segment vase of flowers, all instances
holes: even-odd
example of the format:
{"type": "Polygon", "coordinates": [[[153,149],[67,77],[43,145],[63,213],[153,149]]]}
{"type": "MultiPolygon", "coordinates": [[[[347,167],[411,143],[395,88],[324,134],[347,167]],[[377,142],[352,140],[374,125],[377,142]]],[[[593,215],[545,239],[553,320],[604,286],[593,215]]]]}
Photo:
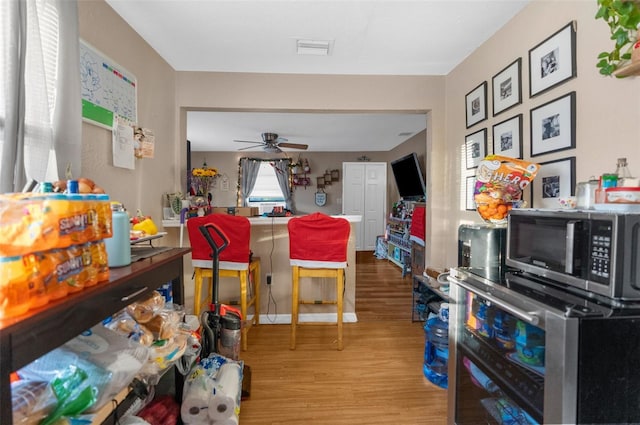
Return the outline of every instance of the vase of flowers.
{"type": "Polygon", "coordinates": [[[208,192],[211,185],[218,175],[219,174],[217,169],[208,167],[206,161],[201,168],[195,168],[191,170],[189,175],[190,179],[191,194],[194,196],[203,197],[207,197],[208,192]]]}

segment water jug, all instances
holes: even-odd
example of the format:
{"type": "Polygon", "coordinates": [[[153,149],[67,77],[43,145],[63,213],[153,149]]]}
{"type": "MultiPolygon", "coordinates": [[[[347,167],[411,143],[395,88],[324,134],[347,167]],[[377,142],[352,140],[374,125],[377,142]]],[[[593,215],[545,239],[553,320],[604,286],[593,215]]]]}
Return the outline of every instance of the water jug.
{"type": "Polygon", "coordinates": [[[429,319],[424,327],[426,339],[423,371],[426,378],[434,384],[446,389],[448,386],[448,324],[436,316],[429,319]]]}
{"type": "Polygon", "coordinates": [[[108,262],[108,267],[121,267],[131,264],[131,255],[130,232],[129,219],[121,203],[111,202],[112,222],[112,237],[104,239],[107,250],[108,262]]]}

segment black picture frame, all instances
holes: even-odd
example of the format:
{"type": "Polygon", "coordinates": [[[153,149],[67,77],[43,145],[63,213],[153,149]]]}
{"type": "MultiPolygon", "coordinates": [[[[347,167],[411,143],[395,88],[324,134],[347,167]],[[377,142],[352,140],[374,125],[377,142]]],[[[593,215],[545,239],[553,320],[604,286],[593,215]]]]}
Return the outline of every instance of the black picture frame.
{"type": "Polygon", "coordinates": [[[477,209],[477,205],[475,201],[474,190],[475,192],[476,176],[468,176],[466,178],[465,195],[466,193],[465,202],[465,210],[470,211],[474,211],[477,209]]]}
{"type": "Polygon", "coordinates": [[[557,209],[560,208],[559,199],[575,195],[575,181],[576,157],[574,156],[540,163],[540,168],[535,178],[531,183],[531,202],[533,208],[557,209]]]}
{"type": "Polygon", "coordinates": [[[492,93],[493,115],[494,117],[499,114],[522,103],[521,70],[521,66],[522,58],[518,58],[502,70],[492,77],[492,93]]]}
{"type": "Polygon", "coordinates": [[[573,91],[566,94],[530,110],[530,156],[534,157],[545,154],[571,149],[576,147],[576,92],[573,91]]]}
{"type": "Polygon", "coordinates": [[[529,89],[530,97],[535,97],[577,76],[576,49],[576,22],[572,21],[533,48],[529,50],[529,89]]]}
{"type": "Polygon", "coordinates": [[[465,163],[467,169],[473,169],[478,167],[479,163],[483,160],[486,155],[487,149],[487,129],[485,128],[470,134],[465,137],[465,163]]]}
{"type": "Polygon", "coordinates": [[[493,137],[493,154],[519,159],[523,159],[523,147],[522,130],[523,114],[519,114],[494,125],[492,129],[493,137]]]}
{"type": "Polygon", "coordinates": [[[485,81],[465,95],[466,126],[467,129],[487,119],[487,82],[485,81]]]}

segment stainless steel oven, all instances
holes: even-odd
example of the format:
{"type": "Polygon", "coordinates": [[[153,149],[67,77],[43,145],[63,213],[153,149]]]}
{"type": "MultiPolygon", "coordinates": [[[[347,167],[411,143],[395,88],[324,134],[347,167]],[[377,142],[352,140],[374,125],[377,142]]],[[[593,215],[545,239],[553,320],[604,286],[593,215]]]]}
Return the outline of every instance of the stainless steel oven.
{"type": "Polygon", "coordinates": [[[509,271],[498,281],[489,280],[464,267],[457,267],[450,270],[449,373],[449,422],[461,425],[496,424],[551,424],[640,423],[640,305],[633,303],[608,302],[565,291],[547,278],[520,271],[509,271]]]}

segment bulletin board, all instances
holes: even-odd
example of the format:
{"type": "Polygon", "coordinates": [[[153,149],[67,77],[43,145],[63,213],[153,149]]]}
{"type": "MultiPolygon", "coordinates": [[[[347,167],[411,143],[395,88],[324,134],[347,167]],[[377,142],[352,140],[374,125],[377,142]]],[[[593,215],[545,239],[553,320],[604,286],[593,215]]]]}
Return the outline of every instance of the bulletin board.
{"type": "Polygon", "coordinates": [[[84,41],[80,39],[80,70],[81,82],[82,116],[85,121],[92,123],[111,130],[113,126],[115,114],[133,123],[137,123],[137,80],[134,75],[84,41]]]}

